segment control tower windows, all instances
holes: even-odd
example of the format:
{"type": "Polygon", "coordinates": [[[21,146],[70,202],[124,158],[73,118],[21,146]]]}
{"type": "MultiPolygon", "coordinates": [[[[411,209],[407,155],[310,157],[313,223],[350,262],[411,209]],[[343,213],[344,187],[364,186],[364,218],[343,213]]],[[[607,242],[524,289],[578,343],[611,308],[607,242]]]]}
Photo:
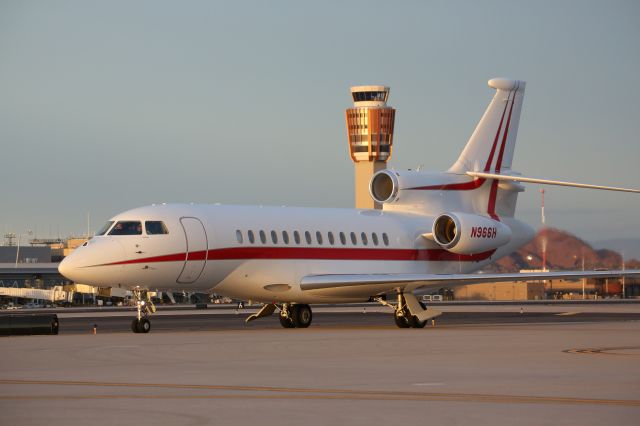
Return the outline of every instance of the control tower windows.
{"type": "Polygon", "coordinates": [[[109,235],[142,235],[142,225],[140,221],[119,221],[113,228],[109,233],[109,235]]]}
{"type": "Polygon", "coordinates": [[[147,235],[167,234],[169,233],[167,228],[163,221],[146,221],[145,224],[145,228],[147,235]]]}
{"type": "Polygon", "coordinates": [[[115,221],[108,221],[95,235],[97,236],[101,236],[106,234],[109,229],[110,229],[114,222],[115,221]]]}
{"type": "Polygon", "coordinates": [[[353,92],[353,99],[355,102],[368,101],[379,101],[383,102],[386,101],[386,93],[383,91],[365,91],[361,92],[353,92]]]}

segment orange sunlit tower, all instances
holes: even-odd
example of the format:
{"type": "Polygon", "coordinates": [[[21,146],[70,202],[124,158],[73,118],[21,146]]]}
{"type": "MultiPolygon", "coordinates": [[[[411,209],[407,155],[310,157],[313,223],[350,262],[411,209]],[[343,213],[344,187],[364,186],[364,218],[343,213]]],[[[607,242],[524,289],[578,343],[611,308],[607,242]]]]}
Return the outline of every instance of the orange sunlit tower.
{"type": "Polygon", "coordinates": [[[346,109],[346,119],[348,139],[351,158],[355,164],[355,208],[381,208],[380,204],[374,202],[369,193],[369,183],[372,175],[378,171],[386,168],[386,164],[392,153],[393,133],[394,129],[395,109],[386,105],[389,94],[389,87],[383,86],[355,86],[350,89],[355,107],[346,109]]]}

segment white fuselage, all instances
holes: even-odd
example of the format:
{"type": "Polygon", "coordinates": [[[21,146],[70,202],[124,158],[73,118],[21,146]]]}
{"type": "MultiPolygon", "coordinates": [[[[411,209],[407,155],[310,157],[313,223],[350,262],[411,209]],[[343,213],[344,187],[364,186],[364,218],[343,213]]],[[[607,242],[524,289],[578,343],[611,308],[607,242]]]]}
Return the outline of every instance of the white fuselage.
{"type": "Polygon", "coordinates": [[[447,251],[422,235],[431,232],[434,216],[414,213],[354,209],[165,204],[134,209],[115,216],[112,221],[139,221],[144,227],[139,235],[106,235],[94,237],[64,260],[60,267],[62,273],[76,282],[99,286],[169,290],[203,290],[240,299],[250,299],[265,302],[289,302],[308,303],[368,300],[377,291],[369,286],[347,287],[341,289],[305,291],[300,290],[300,280],[307,275],[332,274],[465,273],[474,271],[517,249],[531,239],[533,231],[529,226],[512,218],[502,218],[503,222],[512,229],[514,236],[509,243],[495,250],[469,255],[458,255],[447,251]],[[166,234],[149,234],[143,230],[147,221],[160,221],[166,225],[166,234]]]}

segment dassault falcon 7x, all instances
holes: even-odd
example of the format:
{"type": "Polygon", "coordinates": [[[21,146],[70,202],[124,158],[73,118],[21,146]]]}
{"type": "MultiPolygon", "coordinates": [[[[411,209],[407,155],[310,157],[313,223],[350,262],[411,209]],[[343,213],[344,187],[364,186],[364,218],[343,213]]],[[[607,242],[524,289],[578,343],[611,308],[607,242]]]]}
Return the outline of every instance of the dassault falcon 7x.
{"type": "Polygon", "coordinates": [[[511,170],[512,161],[525,88],[523,81],[498,78],[487,82],[496,93],[460,156],[448,171],[442,173],[384,170],[372,176],[369,187],[372,198],[383,205],[383,210],[175,204],[153,205],[130,210],[115,216],[92,238],[60,263],[59,271],[74,282],[131,289],[137,302],[137,315],[132,324],[133,332],[146,333],[151,327],[148,316],[156,310],[147,293],[151,290],[203,290],[243,300],[251,299],[263,303],[262,310],[246,319],[252,320],[278,312],[283,328],[308,327],[313,319],[309,304],[354,302],[374,300],[394,309],[397,327],[423,327],[427,321],[441,313],[421,304],[413,294],[418,289],[449,287],[463,284],[560,278],[640,276],[640,270],[482,274],[473,272],[520,248],[534,237],[534,229],[514,217],[518,194],[524,190],[522,182],[633,192],[640,190],[599,186],[524,177],[511,170]]]}

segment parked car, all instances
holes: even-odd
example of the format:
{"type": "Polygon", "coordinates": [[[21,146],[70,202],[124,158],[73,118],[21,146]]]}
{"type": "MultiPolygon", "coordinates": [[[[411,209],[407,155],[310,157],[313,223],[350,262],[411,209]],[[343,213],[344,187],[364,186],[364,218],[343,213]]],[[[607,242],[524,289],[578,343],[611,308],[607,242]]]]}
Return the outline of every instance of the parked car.
{"type": "Polygon", "coordinates": [[[24,308],[29,309],[36,309],[43,308],[43,305],[35,303],[27,303],[24,307],[24,308]]]}

